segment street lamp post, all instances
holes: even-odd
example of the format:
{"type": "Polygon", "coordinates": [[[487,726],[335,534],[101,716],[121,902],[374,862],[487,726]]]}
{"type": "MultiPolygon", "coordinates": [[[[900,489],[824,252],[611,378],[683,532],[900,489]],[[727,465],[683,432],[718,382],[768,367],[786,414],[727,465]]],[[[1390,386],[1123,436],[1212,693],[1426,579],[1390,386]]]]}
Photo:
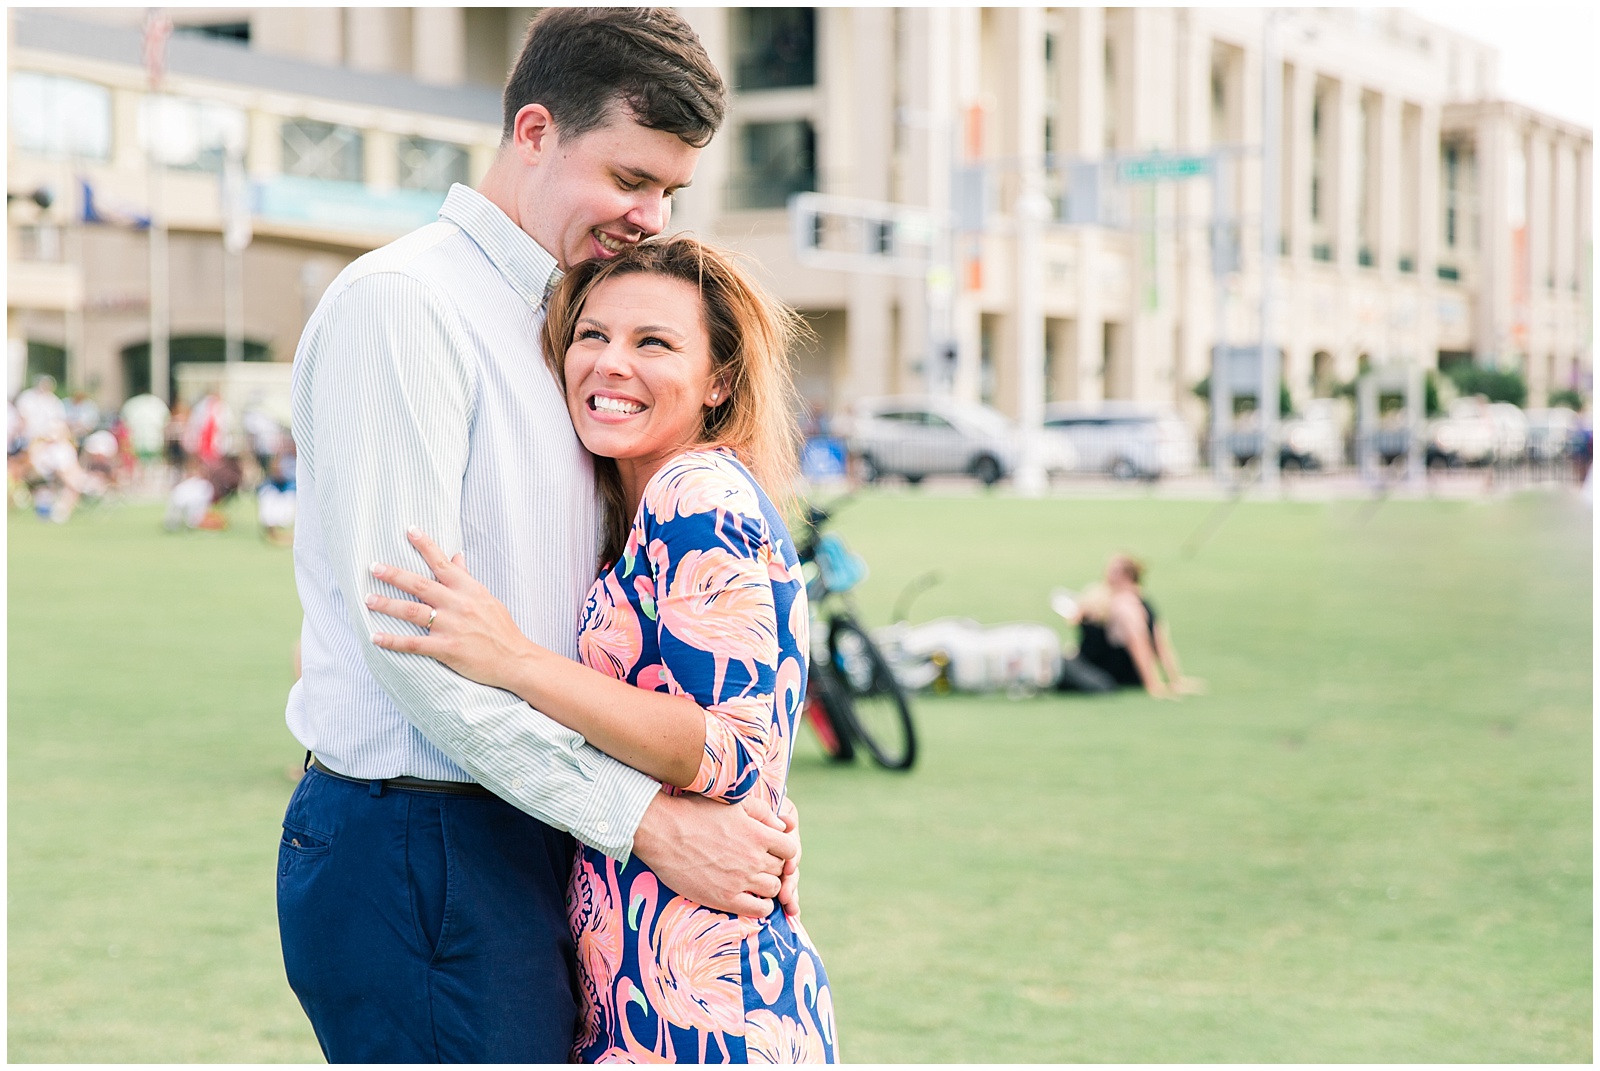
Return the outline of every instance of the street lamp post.
{"type": "Polygon", "coordinates": [[[1273,337],[1273,325],[1275,272],[1280,242],[1279,228],[1281,111],[1281,72],[1276,42],[1277,22],[1284,12],[1273,8],[1267,12],[1264,22],[1262,57],[1262,182],[1260,238],[1260,396],[1258,400],[1258,416],[1261,433],[1261,485],[1267,490],[1275,489],[1279,483],[1279,403],[1281,370],[1273,337]]]}

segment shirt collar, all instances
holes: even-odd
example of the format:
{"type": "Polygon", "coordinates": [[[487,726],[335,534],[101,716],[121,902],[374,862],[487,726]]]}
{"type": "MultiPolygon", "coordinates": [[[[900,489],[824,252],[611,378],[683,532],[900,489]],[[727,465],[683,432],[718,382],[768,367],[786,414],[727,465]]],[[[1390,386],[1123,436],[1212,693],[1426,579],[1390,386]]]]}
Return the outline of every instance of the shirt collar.
{"type": "Polygon", "coordinates": [[[499,207],[472,188],[461,184],[453,184],[439,212],[439,217],[460,227],[480,248],[512,287],[532,308],[543,308],[548,287],[559,275],[554,257],[511,221],[499,207]]]}

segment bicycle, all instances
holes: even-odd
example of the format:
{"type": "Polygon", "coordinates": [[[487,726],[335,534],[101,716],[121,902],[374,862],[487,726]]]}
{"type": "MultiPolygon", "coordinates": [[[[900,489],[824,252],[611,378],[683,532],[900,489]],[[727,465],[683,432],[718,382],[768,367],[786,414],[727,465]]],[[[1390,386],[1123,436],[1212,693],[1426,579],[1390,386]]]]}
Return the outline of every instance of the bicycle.
{"type": "Polygon", "coordinates": [[[815,505],[806,507],[809,532],[796,551],[807,576],[807,593],[814,624],[807,695],[806,714],[828,756],[840,761],[852,760],[858,742],[881,767],[893,770],[909,770],[916,758],[916,739],[907,695],[878,647],[858,621],[848,593],[866,577],[866,564],[836,536],[821,531],[832,513],[815,505]]]}

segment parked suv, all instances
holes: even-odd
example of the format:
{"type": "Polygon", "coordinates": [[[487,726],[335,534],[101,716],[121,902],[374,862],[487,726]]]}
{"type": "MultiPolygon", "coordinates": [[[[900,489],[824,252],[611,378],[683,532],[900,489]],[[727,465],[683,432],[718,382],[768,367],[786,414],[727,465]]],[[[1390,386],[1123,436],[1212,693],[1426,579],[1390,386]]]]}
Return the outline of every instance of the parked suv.
{"type": "Polygon", "coordinates": [[[1157,479],[1164,475],[1184,475],[1194,472],[1197,462],[1196,442],[1188,427],[1174,414],[1128,403],[1108,402],[1092,406],[1073,403],[1057,403],[1046,407],[1044,424],[1047,429],[1063,434],[1075,449],[1078,472],[1105,473],[1117,479],[1157,479]]]}
{"type": "MultiPolygon", "coordinates": [[[[1018,431],[1009,419],[991,407],[936,396],[905,396],[861,400],[844,419],[849,455],[859,464],[862,478],[870,482],[884,475],[899,475],[915,485],[928,475],[971,475],[988,486],[1015,471],[1020,452],[1018,431]]],[[[1048,474],[1072,470],[1075,460],[1071,446],[1058,436],[1046,434],[1041,445],[1042,461],[1048,474]]]]}

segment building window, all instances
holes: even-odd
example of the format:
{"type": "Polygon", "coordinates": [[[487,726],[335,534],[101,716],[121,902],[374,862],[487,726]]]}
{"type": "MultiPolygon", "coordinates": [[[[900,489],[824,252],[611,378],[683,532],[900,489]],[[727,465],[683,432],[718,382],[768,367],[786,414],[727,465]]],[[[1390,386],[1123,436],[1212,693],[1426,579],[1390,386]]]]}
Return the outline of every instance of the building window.
{"type": "Polygon", "coordinates": [[[815,84],[815,8],[735,8],[732,17],[735,87],[738,91],[811,86],[815,84]]]}
{"type": "Polygon", "coordinates": [[[175,27],[174,33],[190,36],[241,44],[248,44],[250,40],[250,26],[248,22],[224,22],[220,23],[183,25],[175,27]]]}
{"type": "Polygon", "coordinates": [[[468,182],[468,151],[460,145],[419,137],[404,137],[397,141],[398,165],[398,187],[404,189],[444,192],[453,184],[468,182]]]}
{"type": "Polygon", "coordinates": [[[739,130],[738,167],[736,176],[730,184],[731,207],[745,209],[782,208],[793,193],[816,190],[815,134],[811,123],[805,119],[779,122],[746,124],[739,130]]]}
{"type": "Polygon", "coordinates": [[[1058,151],[1058,131],[1061,108],[1060,75],[1057,60],[1058,47],[1056,34],[1048,31],[1044,37],[1045,86],[1043,128],[1043,148],[1048,155],[1058,151]]]}
{"type": "Polygon", "coordinates": [[[359,182],[364,178],[362,133],[352,127],[305,119],[288,119],[282,123],[283,172],[287,175],[325,180],[359,182]]]}
{"type": "Polygon", "coordinates": [[[141,102],[140,121],[141,143],[157,162],[171,168],[217,172],[221,171],[225,155],[231,149],[242,154],[247,136],[247,118],[242,110],[201,100],[186,98],[146,96],[141,102]]]}
{"type": "Polygon", "coordinates": [[[111,93],[106,87],[76,79],[28,72],[16,72],[10,78],[10,132],[13,146],[21,152],[45,156],[93,160],[109,160],[111,144],[111,93]]]}

